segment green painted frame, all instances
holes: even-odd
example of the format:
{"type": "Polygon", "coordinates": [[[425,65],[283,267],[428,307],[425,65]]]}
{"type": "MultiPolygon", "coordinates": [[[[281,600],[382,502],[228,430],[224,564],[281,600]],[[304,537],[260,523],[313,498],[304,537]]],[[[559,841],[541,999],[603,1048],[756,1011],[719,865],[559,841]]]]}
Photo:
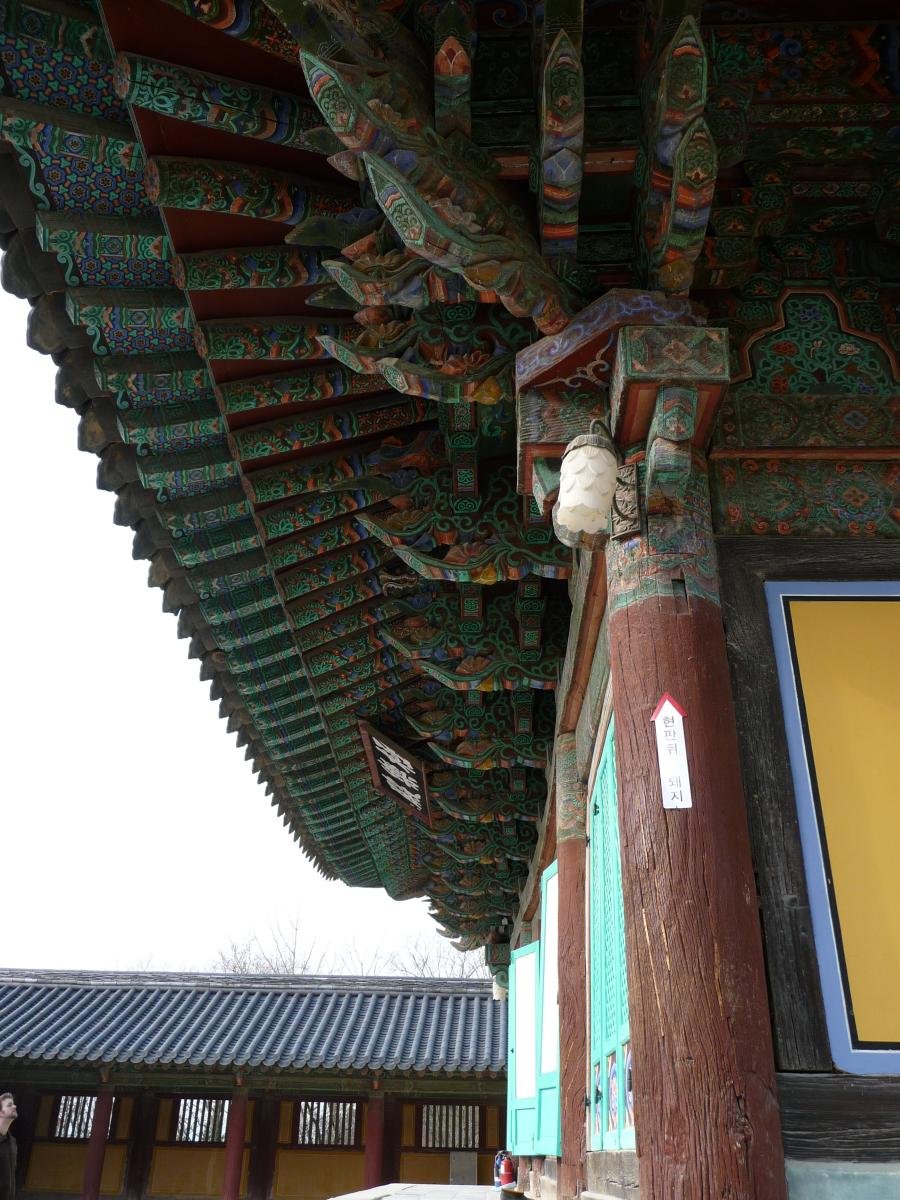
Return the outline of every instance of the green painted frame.
{"type": "Polygon", "coordinates": [[[519,1055],[520,1032],[524,1035],[522,1040],[531,1045],[536,1056],[538,1023],[539,944],[536,940],[513,951],[511,955],[508,1001],[507,1099],[507,1146],[513,1154],[533,1154],[537,1129],[537,1057],[529,1064],[528,1054],[519,1055]],[[532,1023],[530,1032],[524,1021],[521,999],[523,991],[531,998],[532,1023]],[[520,1076],[524,1071],[534,1080],[531,1090],[520,1095],[520,1076]],[[525,1061],[521,1073],[519,1066],[520,1061],[525,1061]]]}
{"type": "Polygon", "coordinates": [[[537,1124],[534,1153],[558,1156],[561,1152],[560,1061],[558,990],[558,862],[554,861],[541,875],[541,913],[536,1032],[537,1038],[536,1060],[537,1072],[537,1124]],[[555,1011],[550,1013],[550,1003],[555,1011]]]}
{"type": "Polygon", "coordinates": [[[613,721],[609,723],[591,791],[590,876],[590,1149],[595,1150],[631,1149],[636,1145],[632,1104],[631,1122],[626,1124],[628,1083],[631,1074],[630,1035],[619,836],[613,721]],[[610,1104],[615,1094],[615,1111],[611,1117],[610,1104]]]}

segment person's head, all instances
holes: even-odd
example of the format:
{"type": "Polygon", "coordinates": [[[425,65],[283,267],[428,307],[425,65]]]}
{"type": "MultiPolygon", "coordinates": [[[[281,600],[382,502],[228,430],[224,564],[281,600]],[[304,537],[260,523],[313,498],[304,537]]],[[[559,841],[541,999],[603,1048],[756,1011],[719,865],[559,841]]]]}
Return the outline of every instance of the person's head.
{"type": "Polygon", "coordinates": [[[11,1122],[17,1118],[17,1110],[13,1094],[9,1092],[0,1093],[0,1129],[4,1132],[11,1122]]]}

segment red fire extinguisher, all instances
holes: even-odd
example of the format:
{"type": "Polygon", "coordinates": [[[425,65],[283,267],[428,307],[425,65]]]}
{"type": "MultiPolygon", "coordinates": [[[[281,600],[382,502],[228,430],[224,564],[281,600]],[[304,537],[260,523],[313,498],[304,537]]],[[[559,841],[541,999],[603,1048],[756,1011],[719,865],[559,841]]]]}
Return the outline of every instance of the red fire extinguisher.
{"type": "Polygon", "coordinates": [[[512,1158],[507,1152],[503,1152],[499,1166],[499,1178],[501,1187],[510,1187],[516,1182],[516,1174],[512,1158]]]}

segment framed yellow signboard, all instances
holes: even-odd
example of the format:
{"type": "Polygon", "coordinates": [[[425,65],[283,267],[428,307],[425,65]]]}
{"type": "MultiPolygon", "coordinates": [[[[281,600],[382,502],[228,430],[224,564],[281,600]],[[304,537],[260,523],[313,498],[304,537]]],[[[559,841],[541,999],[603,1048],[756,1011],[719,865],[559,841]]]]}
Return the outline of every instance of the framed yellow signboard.
{"type": "Polygon", "coordinates": [[[839,1068],[857,1073],[900,1073],[900,738],[900,583],[880,582],[846,584],[770,582],[765,585],[773,636],[832,1058],[839,1068]]]}

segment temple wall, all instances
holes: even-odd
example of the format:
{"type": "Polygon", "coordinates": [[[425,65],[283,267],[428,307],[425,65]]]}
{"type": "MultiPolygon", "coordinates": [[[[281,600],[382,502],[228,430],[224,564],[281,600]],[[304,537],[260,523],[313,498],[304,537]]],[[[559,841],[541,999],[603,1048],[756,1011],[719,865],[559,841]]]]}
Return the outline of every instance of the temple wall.
{"type": "Polygon", "coordinates": [[[274,1180],[272,1194],[275,1200],[321,1200],[325,1197],[363,1189],[364,1184],[364,1151],[324,1150],[319,1152],[313,1151],[279,1149],[276,1155],[274,1180]]]}
{"type": "MultiPolygon", "coordinates": [[[[451,1183],[451,1157],[449,1152],[430,1151],[424,1152],[405,1151],[401,1153],[398,1180],[405,1183],[419,1182],[423,1183],[446,1184],[451,1183]]],[[[490,1186],[493,1181],[493,1154],[481,1153],[476,1155],[476,1180],[479,1185],[490,1186]]]]}
{"type": "MultiPolygon", "coordinates": [[[[38,1147],[31,1160],[26,1181],[27,1193],[59,1195],[80,1192],[86,1153],[86,1144],[51,1145],[43,1144],[38,1147]]],[[[101,1182],[101,1191],[103,1195],[117,1196],[123,1192],[126,1155],[126,1146],[109,1146],[105,1157],[101,1182]]]]}
{"type": "MultiPolygon", "coordinates": [[[[148,1191],[148,1196],[213,1197],[221,1193],[224,1178],[225,1156],[224,1149],[205,1147],[157,1147],[153,1153],[148,1191]]],[[[247,1152],[244,1153],[242,1196],[246,1193],[247,1152]]]]}
{"type": "MultiPolygon", "coordinates": [[[[243,1200],[317,1200],[365,1188],[366,1158],[370,1149],[366,1102],[359,1079],[337,1091],[333,1079],[326,1092],[273,1096],[270,1091],[249,1100],[240,1190],[243,1200]],[[316,1103],[343,1100],[355,1103],[354,1145],[297,1145],[300,1100],[316,1103]]],[[[493,1180],[493,1160],[504,1128],[503,1081],[478,1079],[468,1091],[458,1079],[429,1094],[420,1081],[405,1081],[406,1095],[386,1094],[381,1182],[450,1183],[452,1153],[462,1156],[457,1171],[470,1153],[478,1183],[489,1186],[493,1180]],[[432,1102],[444,1110],[457,1103],[474,1112],[479,1148],[454,1152],[424,1145],[423,1106],[432,1102]]],[[[159,1095],[146,1091],[116,1094],[101,1181],[101,1195],[122,1200],[208,1200],[223,1194],[225,1171],[225,1144],[184,1144],[176,1141],[180,1124],[178,1094],[159,1095]]],[[[28,1069],[19,1065],[9,1081],[21,1103],[19,1124],[20,1200],[72,1200],[81,1195],[88,1143],[87,1136],[63,1137],[56,1134],[62,1096],[90,1099],[91,1091],[82,1072],[53,1085],[30,1083],[28,1069]]],[[[198,1092],[194,1086],[188,1094],[196,1103],[198,1092]]]]}
{"type": "MultiPolygon", "coordinates": [[[[805,1197],[843,1177],[824,1168],[828,1161],[878,1165],[871,1180],[881,1179],[885,1165],[900,1161],[895,1125],[900,1107],[895,996],[890,986],[897,932],[892,870],[883,880],[883,850],[897,839],[894,739],[879,733],[896,700],[885,693],[883,676],[897,637],[884,637],[880,651],[875,632],[897,625],[897,553],[890,541],[837,539],[728,539],[718,541],[725,622],[750,830],[763,928],[783,1134],[792,1193],[805,1197]],[[817,649],[811,666],[796,649],[802,699],[798,709],[789,641],[803,637],[812,607],[830,623],[841,622],[817,649]],[[827,720],[829,709],[837,721],[812,749],[818,802],[807,788],[803,723],[827,720]],[[822,859],[812,841],[818,827],[835,841],[828,876],[836,887],[833,906],[824,902],[822,859]],[[837,915],[847,968],[839,973],[828,966],[826,921],[837,915]],[[849,992],[856,1008],[853,1034],[841,1009],[849,992]],[[820,801],[821,827],[809,819],[820,801]],[[822,609],[828,594],[840,610],[822,609]],[[790,618],[797,602],[808,607],[790,618]]],[[[853,1176],[852,1186],[872,1187],[864,1172],[853,1176]]]]}

